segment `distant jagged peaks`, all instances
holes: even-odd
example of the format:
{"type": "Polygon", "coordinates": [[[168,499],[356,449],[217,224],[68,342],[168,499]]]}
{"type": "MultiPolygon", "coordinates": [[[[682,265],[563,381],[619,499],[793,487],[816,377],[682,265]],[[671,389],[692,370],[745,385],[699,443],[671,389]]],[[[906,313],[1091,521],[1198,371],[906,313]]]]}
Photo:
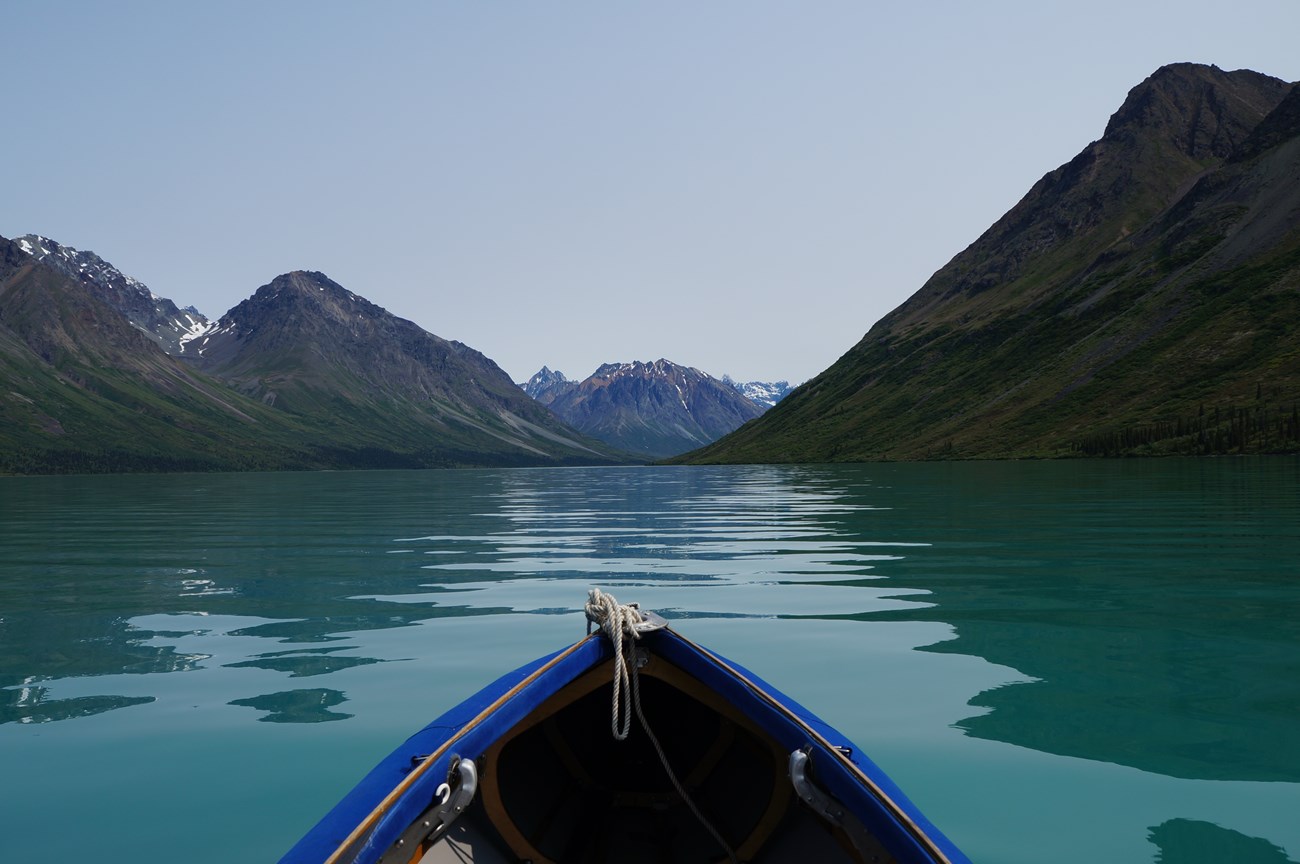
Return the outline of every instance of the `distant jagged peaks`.
{"type": "Polygon", "coordinates": [[[143,283],[125,274],[93,252],[78,250],[37,234],[27,234],[13,241],[26,253],[90,288],[92,292],[126,317],[129,322],[156,342],[169,354],[183,354],[190,342],[199,337],[212,325],[193,305],[181,310],[169,299],[156,295],[143,283]]]}
{"type": "Polygon", "coordinates": [[[34,234],[26,234],[14,240],[24,252],[68,275],[100,283],[119,281],[134,291],[151,299],[159,299],[143,283],[122,273],[91,251],[80,251],[43,236],[34,234]]]}
{"type": "Polygon", "coordinates": [[[522,387],[570,425],[617,448],[648,458],[660,458],[696,449],[739,427],[765,410],[732,387],[696,369],[661,359],[649,362],[605,363],[581,383],[568,380],[545,366],[522,387]]]}
{"type": "MultiPolygon", "coordinates": [[[[0,282],[13,280],[11,286],[0,293],[0,324],[23,342],[44,361],[57,368],[85,359],[87,364],[111,369],[142,368],[158,364],[164,366],[171,362],[143,333],[105,300],[93,284],[69,274],[49,260],[57,251],[51,241],[41,238],[43,245],[35,244],[30,236],[14,241],[0,239],[5,252],[0,262],[0,282]]],[[[21,392],[21,385],[15,381],[15,392],[21,392]]]]}
{"type": "Polygon", "coordinates": [[[661,358],[651,362],[636,361],[624,363],[609,363],[603,364],[594,372],[592,377],[598,377],[610,379],[627,376],[634,376],[638,377],[651,376],[693,375],[708,377],[703,373],[692,367],[684,367],[661,358]]]}
{"type": "Polygon", "coordinates": [[[787,396],[794,389],[787,380],[772,382],[753,381],[747,382],[737,382],[728,375],[723,375],[722,381],[752,401],[766,407],[772,407],[787,396]]]}
{"type": "Polygon", "coordinates": [[[548,366],[543,366],[526,384],[521,386],[527,387],[532,386],[544,386],[551,383],[561,383],[569,381],[560,370],[551,371],[548,366]]]}
{"type": "MultiPolygon", "coordinates": [[[[530,396],[547,406],[559,396],[578,387],[582,382],[567,378],[562,372],[544,366],[520,387],[530,396]]],[[[740,382],[725,374],[719,380],[762,408],[770,408],[793,391],[794,387],[786,380],[772,382],[756,381],[740,382]]],[[[676,365],[662,358],[653,362],[609,363],[601,365],[592,376],[604,379],[612,379],[622,376],[639,376],[647,374],[662,374],[676,365]]],[[[699,370],[690,370],[704,376],[699,370]]]]}
{"type": "Polygon", "coordinates": [[[527,395],[544,405],[549,405],[560,395],[577,386],[579,382],[569,380],[562,372],[551,370],[544,365],[540,370],[521,386],[527,395]]]}

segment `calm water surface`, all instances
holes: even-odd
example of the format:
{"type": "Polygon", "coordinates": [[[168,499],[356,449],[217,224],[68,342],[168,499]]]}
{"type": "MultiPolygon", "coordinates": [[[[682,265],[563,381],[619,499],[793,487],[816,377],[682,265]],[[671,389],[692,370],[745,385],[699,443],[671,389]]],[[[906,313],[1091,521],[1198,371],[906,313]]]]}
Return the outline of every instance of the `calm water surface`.
{"type": "Polygon", "coordinates": [[[0,479],[0,860],[156,861],[273,862],[379,758],[427,720],[508,669],[577,640],[585,630],[580,607],[592,585],[661,612],[688,636],[738,660],[818,713],[861,745],[978,864],[1046,861],[1280,864],[1300,859],[1300,459],[1238,460],[149,476],[0,479]]]}

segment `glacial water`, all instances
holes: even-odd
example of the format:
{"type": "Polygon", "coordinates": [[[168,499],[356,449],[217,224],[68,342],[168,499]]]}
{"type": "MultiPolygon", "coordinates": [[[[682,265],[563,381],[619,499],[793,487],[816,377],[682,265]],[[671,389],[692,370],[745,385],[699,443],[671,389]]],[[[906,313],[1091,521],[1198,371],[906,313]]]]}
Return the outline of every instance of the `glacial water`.
{"type": "Polygon", "coordinates": [[[430,718],[510,668],[582,637],[581,602],[592,585],[661,612],[682,632],[744,664],[854,738],[977,864],[1133,862],[1271,864],[1300,861],[1300,459],[1225,460],[0,478],[0,860],[273,862],[380,757],[430,718]]]}

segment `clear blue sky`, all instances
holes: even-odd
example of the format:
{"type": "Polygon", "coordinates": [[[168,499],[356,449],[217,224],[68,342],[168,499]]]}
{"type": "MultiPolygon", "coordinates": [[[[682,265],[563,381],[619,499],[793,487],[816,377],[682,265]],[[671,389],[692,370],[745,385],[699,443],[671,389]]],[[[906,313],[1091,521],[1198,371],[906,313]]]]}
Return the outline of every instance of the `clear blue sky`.
{"type": "Polygon", "coordinates": [[[1041,0],[897,3],[741,0],[533,2],[47,2],[0,1],[0,71],[5,87],[0,235],[36,233],[100,254],[162,295],[216,317],[283,271],[312,268],[440,336],[469,343],[521,381],[544,364],[580,379],[604,362],[663,358],[742,379],[807,379],[825,368],[1017,201],[1036,180],[1097,138],[1129,89],[1166,62],[1195,61],[1300,80],[1300,0],[1054,3],[1041,0]]]}

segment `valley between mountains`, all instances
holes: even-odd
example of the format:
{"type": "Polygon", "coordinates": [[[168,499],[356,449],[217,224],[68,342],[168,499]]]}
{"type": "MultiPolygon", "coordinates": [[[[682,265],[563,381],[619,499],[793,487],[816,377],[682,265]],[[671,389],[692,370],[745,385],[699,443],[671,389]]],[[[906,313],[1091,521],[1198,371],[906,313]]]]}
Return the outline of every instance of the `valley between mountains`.
{"type": "Polygon", "coordinates": [[[702,463],[1277,453],[1300,448],[1300,87],[1262,73],[1186,63],[1163,67],[1130,91],[1098,139],[1032,186],[1021,201],[815,378],[793,389],[787,382],[738,384],[665,359],[607,363],[577,382],[545,367],[521,385],[474,347],[428,333],[317,272],[297,271],[275,277],[215,321],[159,296],[97,255],[36,235],[0,240],[0,473],[593,465],[663,460],[702,463]]]}
{"type": "Polygon", "coordinates": [[[94,253],[69,248],[49,238],[28,235],[0,242],[0,366],[5,379],[0,404],[0,469],[8,473],[574,465],[633,463],[678,454],[714,440],[760,414],[788,385],[749,384],[763,403],[701,372],[669,363],[607,365],[585,382],[552,410],[514,382],[494,362],[469,346],[433,335],[315,272],[296,271],[276,277],[216,321],[162,298],[94,253]]]}

